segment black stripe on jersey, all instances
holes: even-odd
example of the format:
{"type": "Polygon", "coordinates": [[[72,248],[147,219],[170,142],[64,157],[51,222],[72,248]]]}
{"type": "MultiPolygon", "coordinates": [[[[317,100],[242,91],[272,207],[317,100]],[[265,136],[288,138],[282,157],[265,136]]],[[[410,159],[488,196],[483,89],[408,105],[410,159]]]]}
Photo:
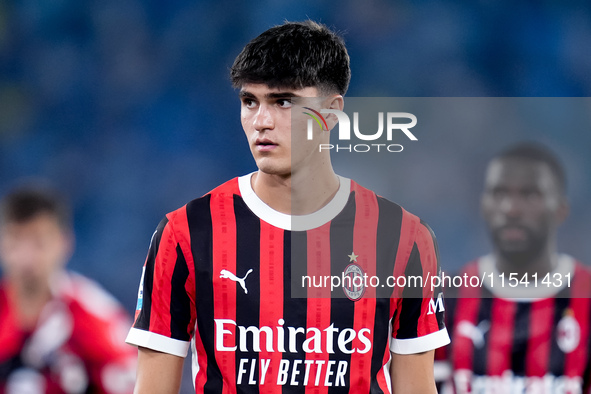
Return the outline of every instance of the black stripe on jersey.
{"type": "MultiPolygon", "coordinates": [[[[301,278],[306,275],[307,269],[307,235],[305,231],[296,232],[284,231],[284,251],[283,284],[284,288],[283,311],[285,338],[289,336],[287,327],[307,327],[307,300],[305,288],[302,292],[301,278]],[[292,286],[294,286],[294,291],[292,295],[292,286]]],[[[293,360],[302,360],[302,353],[293,353],[289,352],[289,342],[286,340],[286,352],[284,352],[282,358],[289,361],[289,365],[294,365],[293,360]]],[[[305,386],[289,386],[289,393],[300,394],[305,393],[305,386]]],[[[297,343],[296,349],[301,349],[306,336],[300,335],[295,335],[297,343]]]]}
{"type": "Polygon", "coordinates": [[[168,224],[168,220],[165,216],[158,225],[150,244],[148,255],[146,261],[143,282],[140,286],[143,286],[142,306],[138,316],[134,325],[134,327],[146,330],[149,330],[151,314],[151,303],[153,287],[154,273],[154,266],[164,228],[168,224]]]}
{"type": "MultiPolygon", "coordinates": [[[[284,252],[289,249],[289,255],[284,253],[285,258],[284,263],[284,278],[287,274],[291,279],[288,287],[284,287],[285,291],[284,296],[284,301],[292,298],[307,298],[308,294],[307,292],[308,288],[302,284],[303,277],[307,275],[307,233],[304,231],[292,231],[294,232],[285,231],[284,246],[284,252]],[[289,288],[289,294],[287,291],[289,288]]],[[[295,307],[294,311],[298,311],[297,302],[289,303],[295,307]]],[[[284,312],[284,318],[287,319],[288,313],[284,312]]],[[[305,327],[305,324],[300,326],[296,325],[292,327],[305,327]]],[[[287,311],[287,307],[284,311],[287,311]]]]}
{"type": "MultiPolygon", "coordinates": [[[[376,268],[376,273],[380,280],[380,283],[386,283],[387,278],[393,274],[394,270],[394,265],[399,246],[402,222],[402,208],[399,206],[383,198],[379,197],[377,199],[379,212],[378,223],[376,249],[376,261],[380,263],[376,268]]],[[[381,298],[391,298],[393,291],[393,287],[387,286],[376,288],[376,297],[381,298]]],[[[389,337],[386,334],[384,338],[389,337]]]]}
{"type": "MultiPolygon", "coordinates": [[[[240,286],[236,285],[236,322],[238,326],[251,327],[260,327],[260,246],[261,241],[260,234],[260,219],[253,214],[240,196],[234,195],[234,208],[236,224],[236,275],[243,278],[248,270],[253,269],[247,280],[248,295],[240,286]],[[259,307],[253,309],[253,305],[258,305],[259,307]]],[[[246,333],[247,352],[241,351],[239,342],[236,352],[236,371],[239,371],[239,364],[241,359],[257,360],[255,376],[259,377],[259,353],[254,351],[252,333],[246,333]]],[[[250,393],[259,393],[259,385],[249,385],[241,384],[241,392],[250,393]]],[[[237,338],[241,338],[237,329],[237,338]]]]}
{"type": "MultiPolygon", "coordinates": [[[[473,355],[473,370],[476,375],[486,375],[487,371],[488,350],[488,346],[491,340],[485,339],[485,345],[479,348],[479,347],[474,346],[473,355]]],[[[494,302],[495,298],[481,298],[476,324],[477,326],[482,323],[491,325],[494,323],[491,321],[492,303],[494,302]]],[[[490,325],[489,328],[483,335],[488,338],[490,331],[490,325]]]]}
{"type": "Polygon", "coordinates": [[[426,222],[421,219],[420,220],[420,224],[422,224],[429,232],[433,240],[436,257],[438,262],[440,261],[440,256],[438,244],[436,241],[436,237],[435,234],[432,229],[426,222]]]}
{"type": "Polygon", "coordinates": [[[189,275],[189,271],[180,245],[176,245],[177,261],[173,273],[171,283],[171,304],[170,308],[171,320],[171,337],[177,339],[185,341],[191,341],[191,336],[187,329],[191,320],[191,311],[190,299],[185,288],[185,284],[189,275]],[[172,321],[172,316],[175,316],[175,321],[172,321]]]}
{"type": "MultiPolygon", "coordinates": [[[[359,251],[353,251],[353,243],[356,211],[355,196],[355,192],[352,192],[346,205],[339,215],[330,223],[330,243],[331,275],[341,277],[347,267],[351,262],[348,256],[354,252],[358,254],[359,251]]],[[[347,298],[342,287],[335,289],[331,296],[331,303],[330,320],[334,325],[340,329],[354,327],[355,306],[355,302],[347,298]]],[[[345,377],[346,384],[349,385],[351,368],[356,367],[351,364],[351,354],[343,354],[337,357],[337,353],[329,355],[329,360],[333,360],[337,361],[343,360],[347,362],[348,367],[345,377]]],[[[348,387],[337,387],[333,386],[328,388],[328,393],[337,393],[348,392],[348,387]]],[[[333,348],[338,350],[338,344],[336,343],[338,336],[334,334],[333,343],[333,348]]]]}
{"type": "MultiPolygon", "coordinates": [[[[376,261],[380,263],[376,268],[376,274],[380,279],[380,283],[385,283],[387,277],[393,274],[395,260],[399,245],[401,231],[402,217],[402,211],[401,207],[383,198],[377,197],[379,212],[376,247],[376,261]]],[[[376,288],[376,310],[374,324],[374,336],[373,351],[371,363],[371,393],[383,393],[377,380],[377,375],[381,372],[384,354],[381,350],[389,348],[388,343],[390,324],[389,320],[390,308],[390,298],[394,289],[388,286],[376,288]]]]}
{"type": "Polygon", "coordinates": [[[412,276],[417,277],[422,277],[423,273],[419,250],[415,242],[405,270],[405,276],[407,279],[407,285],[402,293],[402,298],[400,316],[400,323],[396,338],[403,339],[415,338],[418,336],[417,327],[417,323],[420,317],[421,311],[421,302],[417,299],[422,299],[422,287],[412,285],[415,281],[408,278],[412,276]]]}
{"type": "Polygon", "coordinates": [[[514,323],[515,330],[513,332],[513,340],[511,358],[511,366],[515,375],[525,375],[525,368],[529,334],[530,333],[531,303],[529,302],[517,302],[515,316],[516,321],[514,323]]]}
{"type": "Polygon", "coordinates": [[[214,316],[213,295],[213,284],[212,277],[213,267],[212,246],[213,242],[212,229],[212,220],[210,208],[211,194],[192,201],[188,204],[186,209],[189,226],[192,254],[194,259],[195,269],[196,299],[200,301],[196,303],[197,325],[207,356],[207,380],[204,387],[204,392],[211,393],[221,393],[223,385],[221,377],[221,372],[215,358],[215,331],[214,320],[210,317],[214,316]]]}
{"type": "Polygon", "coordinates": [[[569,308],[570,302],[570,298],[556,298],[554,301],[554,314],[551,341],[552,339],[550,354],[550,358],[548,368],[548,372],[557,376],[561,376],[564,372],[565,353],[559,348],[557,341],[558,335],[557,328],[558,324],[563,317],[566,309],[569,308]]]}
{"type": "Polygon", "coordinates": [[[587,343],[586,362],[586,366],[583,373],[583,388],[584,388],[583,392],[588,393],[590,388],[591,388],[591,362],[588,361],[591,354],[591,340],[587,339],[587,343]]]}

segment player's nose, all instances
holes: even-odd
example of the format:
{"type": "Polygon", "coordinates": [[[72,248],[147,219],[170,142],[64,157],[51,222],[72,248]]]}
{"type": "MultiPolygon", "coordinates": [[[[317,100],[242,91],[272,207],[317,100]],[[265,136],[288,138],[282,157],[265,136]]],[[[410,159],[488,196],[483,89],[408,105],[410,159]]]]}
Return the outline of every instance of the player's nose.
{"type": "Polygon", "coordinates": [[[508,217],[513,218],[517,218],[521,216],[523,212],[524,206],[524,201],[518,197],[514,196],[507,196],[503,198],[500,204],[500,209],[502,213],[508,217]]]}
{"type": "Polygon", "coordinates": [[[259,106],[259,107],[254,117],[253,124],[254,128],[258,131],[263,131],[267,129],[274,129],[274,120],[272,112],[270,107],[263,104],[259,106]]]}

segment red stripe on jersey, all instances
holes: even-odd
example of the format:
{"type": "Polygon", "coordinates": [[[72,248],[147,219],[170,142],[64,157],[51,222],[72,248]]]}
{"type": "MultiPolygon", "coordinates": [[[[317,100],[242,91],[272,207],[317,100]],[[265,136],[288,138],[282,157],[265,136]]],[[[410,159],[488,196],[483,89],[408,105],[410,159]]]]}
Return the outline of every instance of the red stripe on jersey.
{"type": "Polygon", "coordinates": [[[535,376],[542,377],[547,373],[551,346],[552,329],[554,316],[554,307],[555,303],[553,298],[549,298],[543,300],[532,302],[531,307],[529,325],[529,334],[525,364],[525,372],[527,376],[535,376]]]}
{"type": "MultiPolygon", "coordinates": [[[[400,234],[399,246],[397,251],[393,274],[395,279],[405,275],[405,271],[412,251],[414,246],[417,228],[419,224],[419,218],[403,209],[402,210],[402,216],[400,234]]],[[[403,287],[395,287],[393,297],[398,298],[402,296],[403,287]]]]}
{"type": "MultiPolygon", "coordinates": [[[[242,276],[236,270],[236,223],[233,202],[233,194],[229,193],[212,194],[210,205],[212,221],[213,247],[213,264],[214,300],[214,319],[227,319],[236,320],[236,290],[237,282],[230,280],[220,280],[220,272],[224,269],[238,276],[242,276]]],[[[227,351],[217,351],[218,345],[216,344],[215,358],[224,380],[223,393],[235,392],[236,378],[235,352],[227,351]]],[[[228,340],[223,345],[227,347],[232,347],[236,346],[235,340],[236,336],[236,326],[227,325],[227,329],[232,333],[224,336],[228,340]]]]}
{"type": "Polygon", "coordinates": [[[223,195],[231,196],[234,195],[240,195],[240,190],[237,176],[234,178],[218,186],[210,191],[206,195],[208,194],[212,196],[223,195]]]}
{"type": "MultiPolygon", "coordinates": [[[[579,329],[579,342],[574,350],[565,354],[565,358],[564,375],[572,377],[577,376],[584,376],[585,371],[585,367],[588,363],[588,349],[590,329],[590,302],[589,294],[591,287],[591,278],[589,272],[577,263],[572,280],[572,297],[569,304],[571,316],[574,320],[569,331],[559,326],[557,335],[573,335],[574,321],[578,321],[579,329]]],[[[568,317],[564,315],[563,319],[568,317]]]]}
{"type": "Polygon", "coordinates": [[[164,228],[157,254],[155,260],[153,278],[152,304],[150,316],[149,331],[169,337],[171,336],[171,329],[170,325],[171,319],[170,307],[171,303],[171,286],[173,273],[177,259],[176,244],[171,222],[169,222],[164,228]]]}
{"type": "Polygon", "coordinates": [[[195,297],[195,269],[193,257],[191,250],[189,225],[186,210],[186,205],[177,211],[174,224],[177,236],[177,241],[185,258],[188,270],[188,276],[185,285],[186,293],[189,295],[191,308],[191,320],[187,328],[187,332],[192,336],[195,329],[196,316],[195,297]]]}
{"type": "MultiPolygon", "coordinates": [[[[399,246],[397,251],[393,274],[393,277],[396,279],[404,275],[408,261],[414,245],[414,239],[418,221],[417,217],[401,208],[402,212],[399,246]]],[[[395,337],[400,323],[399,318],[402,300],[402,292],[403,288],[395,287],[391,299],[391,305],[390,316],[393,317],[396,310],[398,310],[398,312],[392,326],[392,337],[395,337]]]]}
{"type": "MultiPolygon", "coordinates": [[[[330,221],[324,225],[316,229],[307,231],[307,272],[310,277],[325,277],[330,276],[331,272],[330,239],[330,221]]],[[[331,304],[331,296],[330,287],[326,286],[322,286],[317,288],[311,287],[308,288],[307,310],[307,328],[315,327],[320,328],[330,326],[331,304]]],[[[324,376],[329,357],[328,353],[306,352],[306,361],[311,360],[313,363],[309,370],[309,376],[304,376],[305,393],[310,393],[319,394],[328,392],[328,387],[324,386],[324,376]],[[321,363],[319,367],[318,360],[321,363]]],[[[326,349],[326,337],[322,336],[321,342],[322,349],[326,349]]],[[[307,335],[307,339],[311,336],[307,335]]]]}
{"type": "MultiPolygon", "coordinates": [[[[352,342],[352,349],[357,351],[351,354],[350,371],[350,392],[369,392],[371,379],[367,379],[371,374],[371,345],[373,341],[376,301],[376,289],[367,283],[364,294],[361,299],[355,302],[354,317],[354,330],[361,335],[362,331],[364,336],[369,341],[370,345],[363,343],[357,335],[352,342]],[[364,353],[360,352],[368,350],[364,353]]],[[[374,193],[352,182],[352,189],[356,194],[356,206],[355,223],[353,237],[353,253],[358,256],[356,262],[363,270],[369,279],[376,276],[376,258],[378,213],[379,209],[376,197],[374,193]]],[[[386,385],[382,390],[388,391],[386,385]]]]}
{"type": "Polygon", "coordinates": [[[496,298],[492,300],[491,315],[491,326],[489,334],[489,343],[487,351],[488,357],[487,374],[491,376],[500,376],[506,370],[511,369],[511,359],[514,329],[514,322],[517,306],[516,302],[496,298]]]}
{"type": "MultiPolygon", "coordinates": [[[[453,370],[462,369],[473,370],[473,359],[474,345],[472,339],[466,335],[459,335],[459,324],[466,325],[476,326],[478,322],[478,314],[481,302],[480,293],[480,289],[472,286],[460,287],[457,297],[455,312],[455,318],[451,323],[453,326],[453,337],[452,342],[453,346],[452,357],[453,370]]],[[[476,262],[472,262],[466,268],[464,272],[470,276],[478,275],[478,266],[476,262]]]]}
{"type": "MultiPolygon", "coordinates": [[[[260,310],[259,327],[265,326],[270,327],[279,326],[278,321],[283,318],[283,297],[284,293],[283,282],[283,251],[284,231],[261,220],[260,235],[260,310]]],[[[282,354],[287,349],[274,349],[269,353],[266,346],[261,346],[259,357],[261,367],[259,369],[259,393],[281,393],[281,387],[276,385],[282,354]],[[270,363],[263,367],[262,362],[270,363]],[[266,370],[263,376],[263,370],[266,366],[266,370]]]]}
{"type": "Polygon", "coordinates": [[[459,298],[457,301],[456,315],[453,328],[454,336],[452,342],[454,345],[452,355],[453,370],[462,369],[473,370],[473,359],[474,345],[472,340],[468,335],[460,335],[459,324],[468,324],[472,326],[477,326],[478,314],[481,298],[459,298]]]}
{"type": "Polygon", "coordinates": [[[3,281],[0,291],[0,360],[4,361],[10,358],[10,356],[20,353],[20,349],[26,339],[25,333],[20,330],[16,314],[16,309],[10,307],[10,303],[6,288],[7,284],[3,281]]]}
{"type": "MultiPolygon", "coordinates": [[[[465,298],[481,298],[481,288],[474,286],[465,286],[459,288],[458,298],[464,299],[465,298]]],[[[468,277],[480,277],[477,260],[473,262],[469,263],[464,272],[468,277]]]]}

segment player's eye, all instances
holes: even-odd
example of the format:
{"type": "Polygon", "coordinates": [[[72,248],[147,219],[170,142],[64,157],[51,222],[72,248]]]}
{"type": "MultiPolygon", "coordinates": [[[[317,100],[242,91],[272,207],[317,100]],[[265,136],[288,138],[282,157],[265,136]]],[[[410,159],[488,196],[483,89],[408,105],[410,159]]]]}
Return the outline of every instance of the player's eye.
{"type": "Polygon", "coordinates": [[[539,199],[537,198],[541,197],[541,193],[539,190],[535,189],[527,189],[522,192],[523,197],[530,200],[539,199]]]}
{"type": "Polygon", "coordinates": [[[279,99],[278,101],[277,99],[277,104],[282,108],[291,108],[292,104],[291,99],[279,99]]]}
{"type": "Polygon", "coordinates": [[[501,199],[506,197],[508,193],[506,189],[502,188],[495,188],[490,191],[490,193],[494,199],[501,199]]]}
{"type": "Polygon", "coordinates": [[[242,103],[243,106],[247,108],[253,108],[256,106],[256,102],[250,98],[246,97],[245,97],[241,99],[242,103]]]}

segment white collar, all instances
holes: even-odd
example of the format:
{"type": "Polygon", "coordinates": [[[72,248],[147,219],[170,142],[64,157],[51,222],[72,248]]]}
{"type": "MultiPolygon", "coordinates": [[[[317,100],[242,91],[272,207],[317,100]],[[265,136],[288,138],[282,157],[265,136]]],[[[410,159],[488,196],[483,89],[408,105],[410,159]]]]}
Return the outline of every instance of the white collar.
{"type": "MultiPolygon", "coordinates": [[[[564,254],[560,254],[556,256],[557,263],[555,269],[547,275],[538,275],[537,280],[537,287],[535,287],[534,278],[531,274],[527,276],[529,284],[526,288],[524,284],[519,283],[514,287],[510,286],[509,274],[505,272],[504,279],[504,286],[501,286],[501,274],[496,267],[494,255],[490,254],[480,258],[478,261],[478,268],[481,280],[484,276],[484,286],[488,288],[495,297],[527,302],[556,296],[563,288],[567,286],[569,274],[571,283],[572,284],[575,266],[575,261],[571,256],[564,254]],[[492,287],[491,285],[490,274],[493,278],[492,287]],[[546,283],[541,283],[544,279],[546,283]]],[[[524,275],[516,275],[518,282],[522,279],[524,275]]],[[[515,284],[515,279],[510,282],[515,284]]]]}
{"type": "Polygon", "coordinates": [[[339,189],[330,202],[317,211],[310,214],[302,215],[288,215],[275,210],[266,204],[257,196],[252,187],[251,182],[251,178],[254,173],[249,174],[238,178],[239,187],[242,198],[251,211],[259,218],[274,226],[285,230],[304,231],[319,227],[330,221],[342,211],[348,200],[351,188],[351,183],[350,179],[339,176],[339,189]]]}

